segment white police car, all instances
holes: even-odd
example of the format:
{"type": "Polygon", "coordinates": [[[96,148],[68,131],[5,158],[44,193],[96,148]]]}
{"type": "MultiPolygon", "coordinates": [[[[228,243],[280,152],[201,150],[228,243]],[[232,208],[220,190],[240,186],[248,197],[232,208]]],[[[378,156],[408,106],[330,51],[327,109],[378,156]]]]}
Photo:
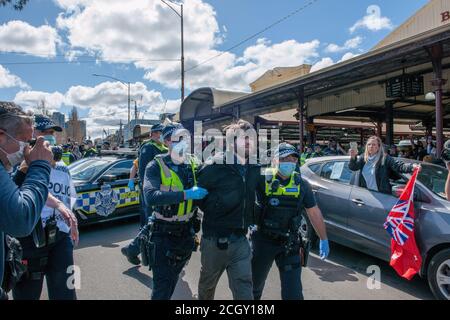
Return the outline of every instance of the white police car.
{"type": "Polygon", "coordinates": [[[76,188],[77,198],[74,211],[77,215],[80,225],[90,224],[124,218],[139,215],[139,193],[137,189],[131,191],[128,185],[130,170],[137,156],[137,152],[102,152],[100,156],[85,158],[75,162],[68,166],[76,188]]]}

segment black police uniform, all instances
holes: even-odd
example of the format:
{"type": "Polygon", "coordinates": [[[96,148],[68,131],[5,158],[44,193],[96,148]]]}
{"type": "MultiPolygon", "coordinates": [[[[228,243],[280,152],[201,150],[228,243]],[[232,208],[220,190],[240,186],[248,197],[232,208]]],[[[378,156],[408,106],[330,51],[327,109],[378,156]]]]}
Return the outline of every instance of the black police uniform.
{"type": "Polygon", "coordinates": [[[148,255],[150,267],[153,271],[152,300],[169,300],[174,292],[180,273],[190,258],[192,253],[196,248],[194,227],[195,215],[188,220],[182,222],[172,221],[177,215],[178,207],[180,203],[187,203],[184,199],[184,192],[180,191],[161,191],[162,182],[161,173],[161,168],[158,160],[162,162],[179,177],[185,190],[193,187],[195,182],[194,174],[190,165],[186,164],[178,165],[174,163],[169,155],[161,155],[150,162],[146,169],[145,174],[143,190],[146,204],[154,207],[154,211],[150,221],[150,228],[151,232],[150,241],[147,245],[150,247],[148,255]]]}
{"type": "Polygon", "coordinates": [[[310,184],[302,179],[299,173],[294,172],[291,179],[283,180],[278,176],[262,176],[256,190],[257,200],[257,208],[261,211],[257,231],[253,231],[251,237],[253,251],[252,266],[252,272],[255,300],[261,299],[266,279],[274,260],[280,272],[281,286],[281,295],[284,300],[303,300],[301,280],[301,258],[299,252],[302,245],[298,231],[301,221],[301,213],[304,208],[308,209],[317,206],[310,184]],[[289,186],[295,194],[295,188],[299,188],[299,196],[273,195],[280,188],[289,186]],[[268,193],[266,189],[266,183],[270,187],[268,193]]]}

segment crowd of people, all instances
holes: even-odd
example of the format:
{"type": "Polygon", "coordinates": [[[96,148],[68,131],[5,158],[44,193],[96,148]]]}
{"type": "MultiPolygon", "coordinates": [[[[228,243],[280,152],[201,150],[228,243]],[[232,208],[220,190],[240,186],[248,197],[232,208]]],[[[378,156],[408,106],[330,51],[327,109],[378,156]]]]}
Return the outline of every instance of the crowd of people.
{"type": "MultiPolygon", "coordinates": [[[[390,156],[396,158],[409,159],[442,165],[445,165],[440,156],[436,155],[436,147],[432,136],[424,137],[421,139],[414,139],[412,135],[409,140],[401,140],[398,144],[388,145],[383,144],[384,151],[390,156]]],[[[307,159],[328,156],[339,156],[348,155],[350,148],[345,149],[336,137],[331,137],[325,147],[323,147],[319,144],[313,144],[305,146],[305,151],[301,154],[301,158],[300,160],[302,166],[305,163],[307,159]]],[[[362,146],[358,144],[358,150],[362,152],[362,146]]]]}
{"type": "MultiPolygon", "coordinates": [[[[347,152],[334,137],[322,152],[320,145],[313,145],[300,155],[296,147],[282,142],[276,150],[271,165],[262,172],[261,166],[250,162],[250,152],[256,142],[245,136],[234,136],[233,163],[224,162],[225,153],[216,152],[202,164],[187,152],[189,145],[179,134],[186,131],[180,123],[152,126],[150,139],[141,145],[138,158],[131,169],[129,188],[135,189],[134,181],[138,176],[141,208],[141,227],[133,241],[121,249],[122,254],[134,265],[144,264],[152,270],[152,300],[171,299],[181,272],[190,259],[193,251],[200,247],[201,257],[198,297],[202,300],[214,299],[216,287],[221,276],[226,270],[233,298],[241,300],[261,299],[269,271],[274,261],[279,269],[281,282],[281,295],[283,299],[303,299],[301,272],[306,263],[311,243],[301,233],[301,220],[307,218],[318,236],[320,257],[325,260],[330,253],[325,223],[310,186],[299,173],[299,164],[311,157],[351,155],[349,170],[361,172],[360,186],[377,192],[390,193],[389,175],[393,172],[408,173],[422,166],[405,162],[385,148],[379,137],[370,137],[362,151],[353,143],[347,152]]],[[[72,210],[76,197],[76,192],[67,165],[81,157],[93,157],[99,152],[89,140],[82,145],[70,144],[61,147],[56,145],[55,133],[64,130],[44,116],[32,116],[13,103],[0,101],[0,199],[4,206],[0,213],[0,298],[6,299],[10,290],[14,299],[38,300],[46,278],[49,299],[56,300],[76,300],[76,289],[69,284],[70,269],[74,264],[73,251],[79,240],[77,220],[72,210]]],[[[242,119],[225,128],[224,133],[234,133],[254,129],[251,124],[242,119]]],[[[421,149],[418,144],[417,155],[434,151],[428,144],[421,149]]],[[[450,200],[450,176],[446,186],[447,196],[450,200]]]]}

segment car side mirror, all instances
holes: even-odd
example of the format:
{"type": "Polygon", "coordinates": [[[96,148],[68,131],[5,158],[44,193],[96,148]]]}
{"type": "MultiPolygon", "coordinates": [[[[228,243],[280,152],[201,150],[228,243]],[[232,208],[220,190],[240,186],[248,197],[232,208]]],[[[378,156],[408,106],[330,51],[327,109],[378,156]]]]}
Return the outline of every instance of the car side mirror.
{"type": "Polygon", "coordinates": [[[118,178],[114,175],[106,175],[102,176],[102,177],[98,179],[98,183],[102,185],[102,184],[107,183],[111,183],[116,181],[117,179],[118,178]]]}

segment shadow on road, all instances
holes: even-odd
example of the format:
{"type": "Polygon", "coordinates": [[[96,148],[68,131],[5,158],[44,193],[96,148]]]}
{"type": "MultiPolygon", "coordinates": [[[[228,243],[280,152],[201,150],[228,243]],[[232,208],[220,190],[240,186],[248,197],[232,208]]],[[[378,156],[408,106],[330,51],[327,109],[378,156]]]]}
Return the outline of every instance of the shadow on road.
{"type": "MultiPolygon", "coordinates": [[[[183,270],[180,275],[178,282],[171,300],[194,300],[193,293],[188,282],[184,281],[183,278],[185,275],[185,271],[183,270]]],[[[140,267],[136,266],[129,269],[123,272],[123,274],[132,278],[138,281],[143,285],[147,287],[151,290],[153,289],[152,284],[152,277],[140,271],[140,267]]]]}
{"type": "Polygon", "coordinates": [[[124,275],[128,276],[137,280],[143,285],[149,288],[150,289],[152,289],[152,277],[151,277],[146,274],[141,272],[140,270],[140,266],[135,266],[123,272],[124,275]]]}
{"type": "Polygon", "coordinates": [[[80,231],[80,243],[77,249],[80,249],[99,246],[107,248],[116,248],[120,246],[117,243],[132,239],[137,235],[139,229],[138,218],[127,218],[127,219],[102,223],[83,227],[80,231]],[[98,236],[100,232],[102,236],[98,236]]]}
{"type": "MultiPolygon", "coordinates": [[[[381,271],[381,277],[380,281],[382,286],[388,286],[404,292],[419,299],[427,300],[434,299],[426,280],[421,278],[417,275],[411,281],[401,278],[389,264],[389,263],[366,254],[335,243],[331,243],[330,255],[328,259],[332,264],[323,261],[313,256],[309,256],[308,267],[320,277],[324,281],[334,282],[339,281],[358,281],[357,273],[366,277],[373,275],[373,272],[367,272],[369,266],[378,266],[381,271]],[[333,265],[338,264],[339,266],[333,265]]],[[[313,253],[318,254],[318,250],[312,250],[313,253]]]]}
{"type": "Polygon", "coordinates": [[[308,268],[318,275],[321,281],[330,282],[339,282],[348,281],[357,282],[359,279],[355,276],[356,272],[348,268],[328,263],[311,255],[308,260],[308,268]]]}

